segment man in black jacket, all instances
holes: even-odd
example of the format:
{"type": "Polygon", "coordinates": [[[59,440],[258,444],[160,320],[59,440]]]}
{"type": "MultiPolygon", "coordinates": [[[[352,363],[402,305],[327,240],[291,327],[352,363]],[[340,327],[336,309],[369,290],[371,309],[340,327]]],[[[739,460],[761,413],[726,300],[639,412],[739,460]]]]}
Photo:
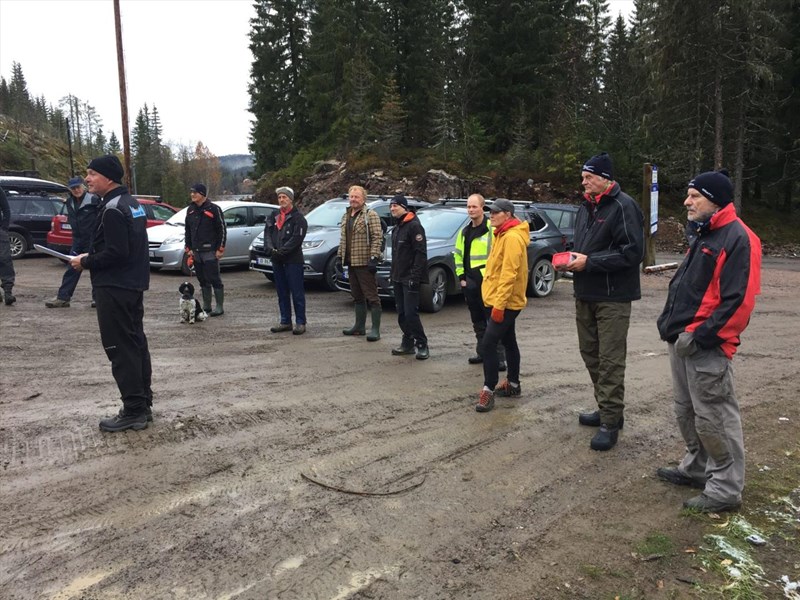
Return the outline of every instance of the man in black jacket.
{"type": "Polygon", "coordinates": [[[408,210],[408,200],[402,195],[397,195],[390,201],[390,211],[397,223],[392,233],[392,263],[390,276],[392,281],[399,324],[403,334],[400,347],[391,350],[393,355],[406,355],[416,353],[417,360],[426,360],[429,356],[428,342],[418,313],[420,284],[427,281],[427,248],[425,231],[416,215],[408,210]]]}
{"type": "Polygon", "coordinates": [[[280,212],[268,216],[265,226],[265,251],[272,258],[274,281],[278,297],[280,316],[280,323],[270,328],[273,333],[292,331],[294,335],[303,335],[306,330],[306,312],[304,288],[304,260],[302,250],[302,244],[308,229],[306,219],[294,205],[294,191],[288,187],[278,187],[276,191],[280,212]],[[295,326],[292,328],[292,305],[295,313],[295,326]]]}
{"type": "Polygon", "coordinates": [[[213,317],[224,314],[224,288],[220,274],[219,259],[224,255],[226,240],[226,228],[223,214],[219,206],[207,199],[207,187],[200,182],[192,186],[190,191],[191,203],[187,210],[185,225],[185,237],[186,251],[193,263],[202,294],[204,311],[213,317]],[[212,287],[217,306],[211,311],[212,287]]]}
{"type": "MultiPolygon", "coordinates": [[[[72,242],[71,255],[78,255],[89,250],[97,216],[100,199],[96,196],[87,192],[82,177],[73,177],[68,182],[70,194],[65,203],[68,220],[72,234],[72,242]]],[[[62,277],[62,283],[55,298],[46,301],[45,306],[49,308],[58,308],[69,307],[71,299],[82,273],[68,265],[62,277]]],[[[92,295],[92,307],[96,305],[93,290],[92,295]]]]}
{"type": "Polygon", "coordinates": [[[99,214],[94,231],[90,251],[71,258],[70,264],[77,270],[89,269],[96,298],[97,314],[101,340],[112,367],[112,373],[120,391],[123,407],[116,416],[100,421],[100,430],[111,432],[145,429],[152,418],[151,363],[147,340],[143,328],[143,292],[149,288],[149,258],[145,211],[121,184],[124,171],[119,159],[112,154],[92,159],[88,166],[86,180],[90,192],[100,197],[99,214]]]}
{"type": "Polygon", "coordinates": [[[632,301],[641,298],[639,268],[644,250],[642,213],[635,201],[622,191],[613,178],[612,162],[608,154],[602,153],[589,159],[582,167],[582,183],[585,195],[576,220],[573,256],[566,268],[574,273],[574,293],[576,300],[576,321],[580,352],[594,387],[594,396],[600,410],[579,414],[579,424],[601,427],[589,443],[592,449],[600,451],[609,450],[615,445],[624,422],[624,381],[628,332],[632,301]]]}
{"type": "Polygon", "coordinates": [[[10,225],[10,207],[4,191],[0,187],[0,285],[4,293],[4,301],[5,305],[11,305],[17,300],[12,291],[15,281],[15,272],[11,255],[9,236],[8,234],[10,225]]]}

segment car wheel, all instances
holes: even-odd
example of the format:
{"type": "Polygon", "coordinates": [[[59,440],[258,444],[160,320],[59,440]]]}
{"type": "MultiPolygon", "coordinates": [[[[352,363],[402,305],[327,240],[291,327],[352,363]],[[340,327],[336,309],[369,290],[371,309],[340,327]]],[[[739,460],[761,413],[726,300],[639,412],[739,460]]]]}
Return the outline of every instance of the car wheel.
{"type": "Polygon", "coordinates": [[[422,285],[420,289],[420,310],[433,313],[439,312],[444,306],[447,294],[447,289],[448,279],[446,271],[440,267],[433,267],[429,273],[429,284],[422,285]]]}
{"type": "Polygon", "coordinates": [[[335,254],[329,258],[324,267],[324,273],[323,284],[326,290],[331,291],[338,291],[336,284],[336,270],[335,268],[336,256],[335,254]]]}
{"type": "Polygon", "coordinates": [[[181,263],[181,270],[182,274],[188,277],[192,275],[192,270],[188,263],[189,254],[184,253],[181,263]]]}
{"type": "Polygon", "coordinates": [[[14,231],[10,231],[8,235],[12,260],[22,257],[28,250],[28,243],[24,234],[14,231]]]}
{"type": "Polygon", "coordinates": [[[271,273],[264,273],[266,279],[271,282],[274,282],[274,275],[271,273]]]}
{"type": "Polygon", "coordinates": [[[551,261],[547,258],[540,258],[535,264],[529,276],[529,293],[535,297],[546,297],[553,291],[556,278],[556,273],[551,261]]]}

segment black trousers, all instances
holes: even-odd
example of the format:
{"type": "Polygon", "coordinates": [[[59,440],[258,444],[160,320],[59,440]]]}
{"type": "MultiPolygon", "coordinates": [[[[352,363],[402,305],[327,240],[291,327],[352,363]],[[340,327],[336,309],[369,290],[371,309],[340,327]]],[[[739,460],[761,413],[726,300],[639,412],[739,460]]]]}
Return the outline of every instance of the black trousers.
{"type": "Polygon", "coordinates": [[[215,289],[224,289],[221,279],[219,261],[216,257],[215,252],[196,251],[193,252],[195,272],[201,288],[213,287],[215,289]]]}
{"type": "MultiPolygon", "coordinates": [[[[469,310],[474,332],[476,336],[476,355],[483,356],[482,346],[485,333],[487,327],[488,319],[482,296],[482,278],[473,278],[467,275],[466,280],[466,286],[462,288],[463,293],[469,310]]],[[[502,362],[506,360],[504,345],[500,342],[497,346],[498,360],[502,362]]]]}
{"type": "Polygon", "coordinates": [[[111,362],[112,374],[118,386],[126,412],[130,414],[141,414],[152,401],[151,383],[152,379],[151,360],[146,337],[143,328],[143,292],[111,287],[95,288],[98,321],[102,343],[107,356],[111,362]]]}
{"type": "Polygon", "coordinates": [[[484,385],[491,390],[495,388],[499,380],[499,361],[497,352],[493,351],[501,341],[505,348],[508,371],[508,380],[515,383],[519,383],[520,367],[521,359],[515,332],[515,322],[521,311],[505,309],[503,323],[497,323],[490,319],[491,307],[486,307],[486,313],[488,325],[484,335],[482,349],[484,376],[484,385]]]}
{"type": "Polygon", "coordinates": [[[427,346],[427,339],[418,313],[419,299],[419,288],[413,291],[409,289],[408,285],[404,283],[393,281],[393,287],[398,318],[398,323],[403,333],[402,345],[407,348],[413,344],[419,347],[423,347],[427,346]]]}

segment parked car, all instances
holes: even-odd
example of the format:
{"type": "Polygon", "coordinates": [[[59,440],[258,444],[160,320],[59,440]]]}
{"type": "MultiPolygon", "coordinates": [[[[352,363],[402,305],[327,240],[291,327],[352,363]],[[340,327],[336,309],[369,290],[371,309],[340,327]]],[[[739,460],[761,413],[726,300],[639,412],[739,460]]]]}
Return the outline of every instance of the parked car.
{"type": "MultiPolygon", "coordinates": [[[[279,211],[279,206],[255,202],[233,201],[215,201],[222,211],[227,229],[227,241],[224,255],[220,261],[221,266],[247,265],[249,260],[249,249],[252,241],[263,229],[268,216],[279,211]]],[[[180,270],[186,275],[191,274],[187,262],[188,256],[185,252],[185,217],[188,209],[184,208],[171,217],[163,224],[152,227],[147,230],[149,243],[150,265],[152,269],[180,270]]]]}
{"type": "Polygon", "coordinates": [[[566,236],[567,242],[567,250],[572,250],[574,243],[574,232],[576,219],[579,206],[574,204],[546,203],[537,202],[532,205],[540,211],[545,213],[559,230],[566,236]]]}
{"type": "MultiPolygon", "coordinates": [[[[340,222],[349,204],[347,196],[343,196],[329,200],[311,210],[306,216],[308,231],[302,246],[304,259],[304,280],[322,281],[326,289],[333,291],[337,290],[334,264],[340,240],[340,222]]],[[[250,250],[250,269],[264,273],[268,280],[273,281],[273,272],[271,260],[264,253],[264,232],[260,233],[252,243],[250,250]]],[[[369,195],[367,199],[366,206],[375,211],[388,228],[392,220],[389,208],[390,197],[369,195]]],[[[430,204],[414,198],[408,198],[410,206],[420,208],[430,204]]]]}
{"type": "MultiPolygon", "coordinates": [[[[420,309],[426,312],[438,312],[444,305],[447,296],[461,294],[460,284],[455,274],[455,264],[453,256],[457,234],[469,221],[464,200],[447,200],[419,210],[417,214],[426,232],[427,242],[429,283],[420,287],[420,309]]],[[[527,294],[537,297],[544,297],[550,294],[559,275],[552,266],[552,255],[566,249],[566,238],[545,214],[540,212],[531,203],[515,203],[517,218],[527,219],[531,228],[528,250],[529,281],[527,294]]],[[[384,298],[394,298],[390,279],[391,261],[391,230],[388,235],[386,258],[377,271],[379,295],[384,298]]],[[[343,291],[350,291],[349,283],[343,270],[337,270],[337,288],[343,291]]],[[[487,201],[487,211],[492,201],[487,201]]]]}
{"type": "Polygon", "coordinates": [[[33,249],[33,244],[44,245],[54,216],[60,212],[64,199],[56,195],[70,192],[66,186],[50,181],[33,178],[0,176],[0,186],[5,192],[9,203],[11,215],[9,231],[9,239],[12,258],[16,259],[33,249]]]}
{"type": "MultiPolygon", "coordinates": [[[[51,227],[46,239],[48,247],[63,253],[68,253],[72,246],[72,231],[66,213],[66,206],[62,205],[60,213],[52,218],[51,227]]],[[[147,216],[147,228],[162,224],[180,210],[161,201],[159,196],[135,196],[137,200],[145,209],[147,216]]]]}

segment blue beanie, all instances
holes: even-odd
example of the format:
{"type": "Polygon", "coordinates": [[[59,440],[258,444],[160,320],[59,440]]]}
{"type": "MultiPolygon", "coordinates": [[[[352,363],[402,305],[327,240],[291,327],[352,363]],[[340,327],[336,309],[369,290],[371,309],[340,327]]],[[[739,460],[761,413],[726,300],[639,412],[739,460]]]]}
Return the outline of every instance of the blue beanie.
{"type": "Polygon", "coordinates": [[[688,188],[694,188],[712,202],[721,208],[729,204],[733,201],[733,186],[726,169],[721,169],[717,171],[704,172],[694,177],[688,184],[688,188]]]}
{"type": "Polygon", "coordinates": [[[611,181],[613,181],[613,165],[610,157],[605,151],[588,159],[582,168],[582,172],[585,171],[602,177],[611,181]]]}

